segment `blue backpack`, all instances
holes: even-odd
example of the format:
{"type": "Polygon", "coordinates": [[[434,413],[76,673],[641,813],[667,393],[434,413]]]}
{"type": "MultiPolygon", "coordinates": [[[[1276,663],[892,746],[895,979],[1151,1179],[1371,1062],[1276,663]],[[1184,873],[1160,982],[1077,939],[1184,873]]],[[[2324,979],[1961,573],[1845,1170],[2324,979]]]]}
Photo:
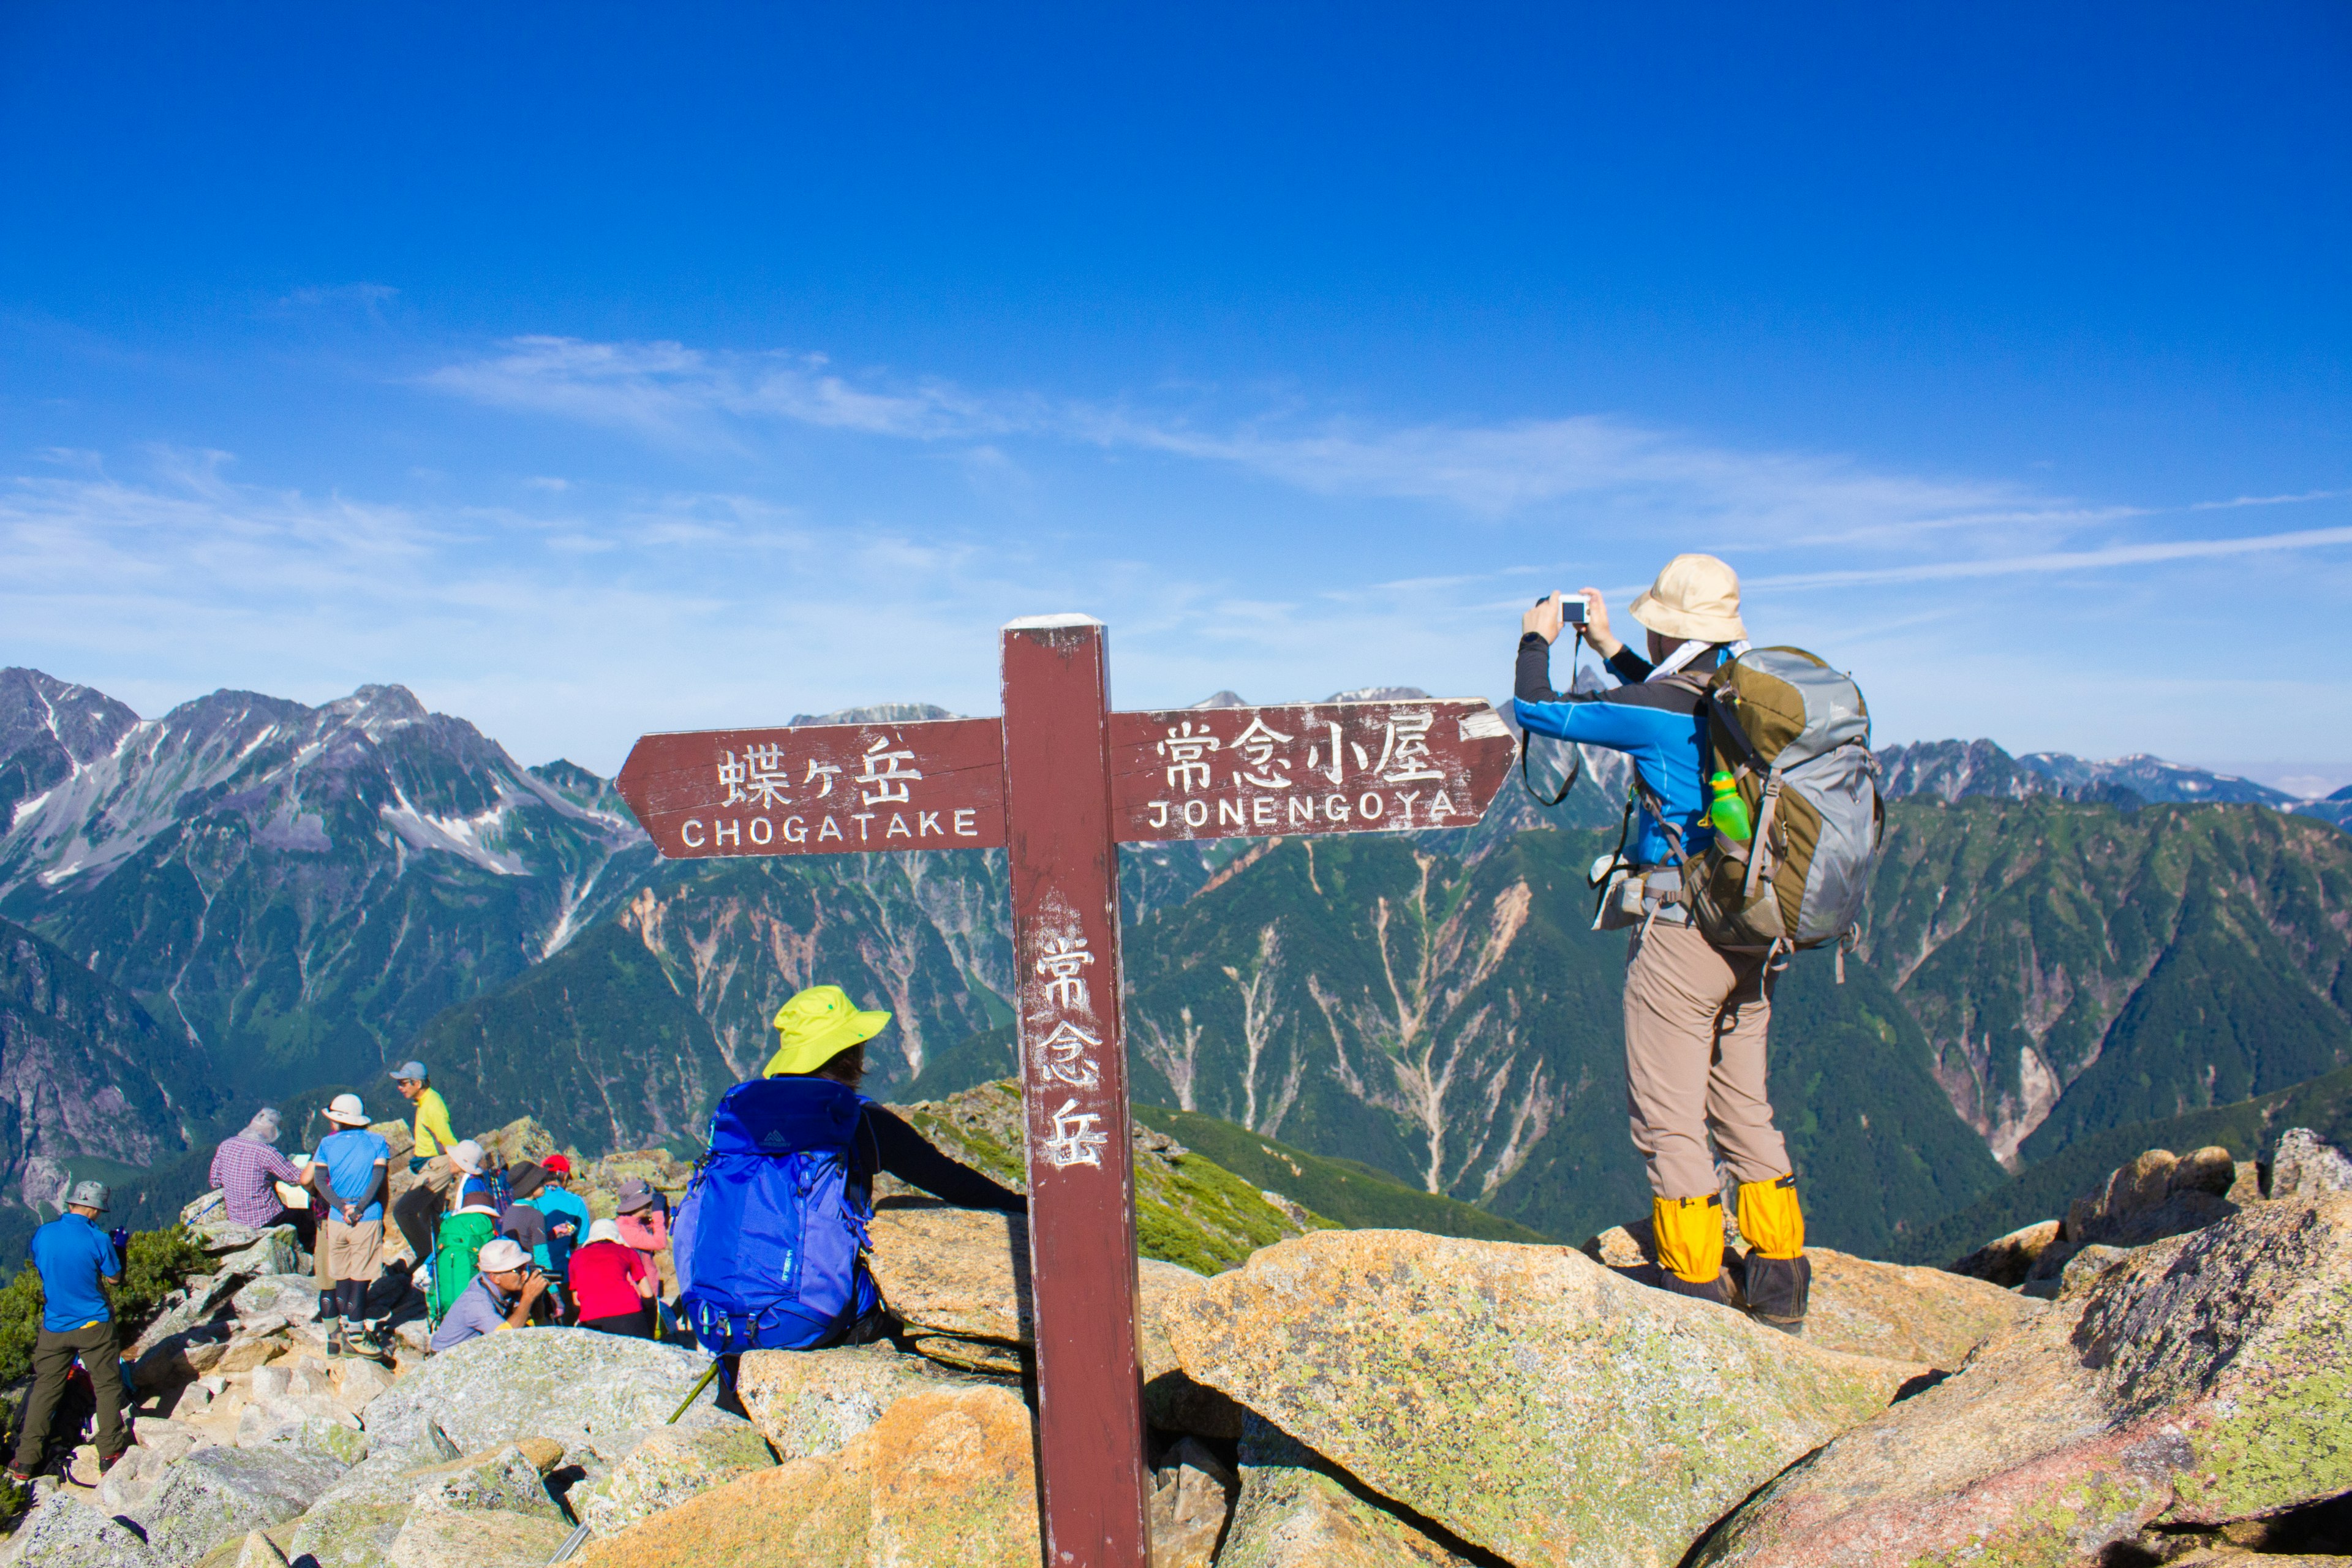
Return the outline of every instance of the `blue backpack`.
{"type": "Polygon", "coordinates": [[[857,1147],[866,1098],[830,1079],[788,1076],[741,1083],[724,1096],[711,1117],[709,1145],[672,1226],[671,1247],[679,1279],[679,1310],[705,1350],[722,1355],[751,1349],[814,1349],[838,1342],[857,1321],[879,1305],[879,1294],[863,1260],[872,1213],[871,1166],[857,1147]]]}

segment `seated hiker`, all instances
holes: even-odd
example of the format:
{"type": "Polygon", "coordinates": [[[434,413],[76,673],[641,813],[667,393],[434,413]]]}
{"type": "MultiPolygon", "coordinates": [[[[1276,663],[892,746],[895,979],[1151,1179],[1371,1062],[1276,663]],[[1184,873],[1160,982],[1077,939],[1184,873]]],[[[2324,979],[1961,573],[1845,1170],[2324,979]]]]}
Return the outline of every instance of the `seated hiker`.
{"type": "Polygon", "coordinates": [[[568,1156],[555,1152],[540,1163],[545,1183],[532,1203],[546,1217],[548,1236],[545,1265],[556,1279],[567,1278],[571,1253],[583,1243],[593,1217],[585,1201],[568,1189],[573,1168],[568,1156]]]}
{"type": "Polygon", "coordinates": [[[280,1196],[276,1184],[281,1181],[298,1187],[305,1185],[304,1173],[274,1146],[281,1131],[281,1118],[276,1110],[266,1106],[257,1110],[242,1131],[219,1144],[209,1169],[209,1184],[224,1193],[224,1209],[230,1221],[265,1230],[278,1226],[291,1226],[303,1252],[315,1253],[317,1247],[316,1210],[289,1206],[280,1196]]]}
{"type": "Polygon", "coordinates": [[[500,1237],[482,1245],[478,1256],[479,1270],[444,1313],[430,1340],[431,1349],[437,1353],[483,1335],[525,1326],[549,1283],[547,1276],[533,1266],[520,1244],[500,1237]]]}
{"type": "Polygon", "coordinates": [[[119,1344],[110,1307],[101,1286],[119,1281],[124,1264],[116,1238],[94,1224],[110,1204],[108,1187],[87,1180],[74,1185],[60,1217],[39,1227],[32,1237],[31,1256],[45,1303],[30,1359],[35,1381],[24,1405],[24,1423],[8,1472],[13,1480],[28,1484],[45,1465],[51,1423],[78,1358],[87,1372],[98,1408],[95,1440],[101,1476],[111,1469],[130,1444],[121,1417],[125,1404],[119,1344]]]}
{"type": "Polygon", "coordinates": [[[578,1328],[636,1338],[651,1337],[654,1326],[654,1301],[658,1287],[656,1272],[643,1256],[622,1241],[614,1219],[597,1219],[586,1228],[587,1241],[572,1255],[568,1279],[578,1311],[578,1328]]]}
{"type": "Polygon", "coordinates": [[[452,1206],[453,1163],[448,1157],[458,1142],[452,1131],[446,1105],[439,1092],[432,1088],[423,1062],[411,1060],[391,1070],[397,1091],[415,1106],[412,1151],[407,1163],[408,1173],[419,1180],[394,1205],[394,1218],[413,1257],[421,1262],[427,1254],[437,1220],[452,1206]]]}
{"type": "Polygon", "coordinates": [[[550,1229],[547,1215],[537,1201],[544,1189],[544,1168],[536,1163],[527,1161],[508,1169],[509,1201],[499,1211],[499,1233],[520,1243],[530,1253],[534,1266],[551,1274],[547,1294],[551,1310],[559,1317],[566,1315],[560,1274],[554,1273],[549,1247],[550,1229]]]}
{"type": "Polygon", "coordinates": [[[457,1211],[442,1218],[429,1258],[429,1283],[426,1289],[427,1314],[437,1323],[476,1276],[478,1252],[496,1237],[499,1212],[487,1181],[468,1169],[482,1160],[478,1147],[468,1141],[458,1145],[450,1153],[467,1181],[457,1211]]]}
{"type": "Polygon", "coordinates": [[[383,1360],[390,1354],[381,1325],[364,1317],[369,1289],[383,1274],[383,1205],[391,1149],[384,1138],[368,1129],[368,1117],[357,1094],[338,1094],[323,1114],[341,1130],[322,1140],[309,1168],[311,1184],[320,1202],[324,1221],[315,1255],[315,1275],[320,1292],[320,1320],[327,1331],[330,1358],[351,1352],[383,1360]]]}
{"type": "Polygon", "coordinates": [[[953,1205],[1024,1213],[1024,1197],[939,1152],[898,1117],[856,1091],[865,1068],[865,1045],[892,1019],[889,1012],[858,1010],[840,987],[824,984],[798,992],[775,1016],[782,1041],[762,1079],[730,1089],[712,1115],[708,1152],[678,1212],[671,1246],[680,1282],[680,1311],[706,1349],[724,1355],[752,1348],[812,1349],[869,1339],[880,1328],[880,1298],[863,1258],[874,1173],[884,1170],[953,1205]],[[780,1253],[785,1235],[799,1237],[798,1256],[788,1269],[780,1253]]]}

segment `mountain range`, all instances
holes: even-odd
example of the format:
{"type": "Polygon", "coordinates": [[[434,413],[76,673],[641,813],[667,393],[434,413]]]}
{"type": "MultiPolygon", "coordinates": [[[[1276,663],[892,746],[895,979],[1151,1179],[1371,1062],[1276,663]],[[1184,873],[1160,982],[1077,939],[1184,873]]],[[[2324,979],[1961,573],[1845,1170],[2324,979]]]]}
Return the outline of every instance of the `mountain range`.
{"type": "MultiPolygon", "coordinates": [[[[604,780],[567,762],[524,768],[464,721],[429,713],[400,687],[371,687],[318,708],[248,693],[215,692],[147,721],[108,696],[21,668],[0,674],[0,1181],[16,1197],[0,1243],[74,1170],[185,1184],[211,1142],[266,1098],[302,1114],[344,1086],[389,1113],[388,1065],[422,1055],[465,1128],[532,1113],[584,1151],[691,1140],[712,1099],[765,1058],[769,1016],[799,985],[830,979],[898,1020],[868,1057],[877,1097],[938,1096],[1011,1070],[1011,961],[1001,854],[979,851],[662,863],[604,780]]],[[[2012,757],[1981,740],[1886,749],[1889,835],[1863,942],[1840,985],[1825,955],[1800,955],[1777,994],[1772,1088],[1824,1243],[1899,1256],[2024,1170],[2114,1129],[2267,1094],[2352,1062],[2351,839],[2275,790],[2147,758],[2012,757]]],[[[1136,846],[1121,857],[1133,1076],[1139,1099],[1318,1155],[1341,1157],[1569,1241],[1639,1212],[1647,1200],[1624,1132],[1617,1010],[1622,937],[1591,932],[1583,867],[1615,842],[1624,775],[1621,759],[1588,752],[1585,780],[1562,805],[1541,808],[1515,780],[1480,824],[1439,834],[1136,846]]],[[[900,722],[941,711],[904,704],[869,717],[900,722]]]]}

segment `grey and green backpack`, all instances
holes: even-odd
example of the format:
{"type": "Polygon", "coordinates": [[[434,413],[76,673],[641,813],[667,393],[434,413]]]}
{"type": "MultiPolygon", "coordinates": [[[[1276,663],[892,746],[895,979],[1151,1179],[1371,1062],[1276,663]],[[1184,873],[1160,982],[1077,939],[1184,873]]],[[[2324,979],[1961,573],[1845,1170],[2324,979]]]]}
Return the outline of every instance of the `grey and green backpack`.
{"type": "Polygon", "coordinates": [[[1780,952],[1839,942],[1840,961],[1858,938],[1863,903],[1883,843],[1885,817],[1865,700],[1853,680],[1803,649],[1778,647],[1744,650],[1717,669],[1708,686],[1706,706],[1716,768],[1731,773],[1754,834],[1744,844],[1717,830],[1710,846],[1684,862],[1684,899],[1695,925],[1716,945],[1730,951],[1780,952]]]}

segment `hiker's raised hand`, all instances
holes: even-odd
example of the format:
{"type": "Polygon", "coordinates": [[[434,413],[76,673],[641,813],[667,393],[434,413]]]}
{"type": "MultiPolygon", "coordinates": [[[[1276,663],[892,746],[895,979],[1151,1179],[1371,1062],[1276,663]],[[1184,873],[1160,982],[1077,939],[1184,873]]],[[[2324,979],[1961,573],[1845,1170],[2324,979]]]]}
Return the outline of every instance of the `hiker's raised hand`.
{"type": "Polygon", "coordinates": [[[1589,585],[1579,590],[1587,601],[1584,639],[1604,659],[1613,656],[1624,645],[1612,634],[1605,601],[1600,590],[1589,585]]]}
{"type": "Polygon", "coordinates": [[[1564,615],[1559,594],[1555,592],[1541,600],[1523,614],[1522,622],[1523,635],[1530,633],[1540,636],[1549,643],[1556,641],[1563,627],[1564,615]]]}

